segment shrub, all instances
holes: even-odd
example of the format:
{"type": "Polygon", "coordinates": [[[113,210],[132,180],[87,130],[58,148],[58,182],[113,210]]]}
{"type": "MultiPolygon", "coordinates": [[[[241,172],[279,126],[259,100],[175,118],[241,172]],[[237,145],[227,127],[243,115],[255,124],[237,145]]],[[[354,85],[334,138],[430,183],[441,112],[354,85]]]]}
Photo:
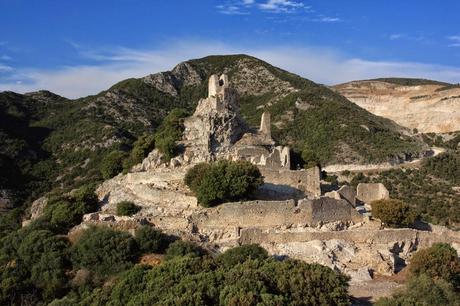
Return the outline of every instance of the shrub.
{"type": "Polygon", "coordinates": [[[169,244],[168,237],[160,231],[151,227],[147,225],[146,226],[142,226],[137,229],[135,233],[135,238],[139,247],[140,251],[144,253],[163,253],[169,244]]]}
{"type": "Polygon", "coordinates": [[[137,212],[141,210],[141,208],[133,203],[128,201],[123,201],[118,203],[116,208],[118,217],[119,216],[131,216],[137,213],[137,212]]]}
{"type": "Polygon", "coordinates": [[[142,162],[145,157],[154,149],[155,145],[155,136],[151,134],[144,134],[138,138],[134,143],[131,151],[128,158],[123,162],[123,169],[125,173],[133,166],[137,164],[142,162]]]}
{"type": "Polygon", "coordinates": [[[460,297],[451,284],[441,279],[437,280],[433,280],[428,276],[423,274],[421,275],[410,279],[406,287],[406,289],[393,295],[391,298],[382,298],[377,301],[376,306],[392,306],[415,305],[436,305],[455,306],[460,305],[460,297]]]}
{"type": "Polygon", "coordinates": [[[192,191],[197,192],[199,186],[200,186],[203,179],[205,175],[208,171],[210,167],[210,164],[206,163],[199,163],[187,171],[186,176],[185,174],[184,181],[185,183],[192,191]]]}
{"type": "Polygon", "coordinates": [[[205,252],[203,249],[194,243],[187,241],[178,240],[170,244],[166,251],[166,256],[165,258],[169,260],[175,257],[189,256],[196,257],[203,255],[205,252]]]}
{"type": "Polygon", "coordinates": [[[87,268],[101,275],[108,275],[120,272],[132,266],[133,262],[138,256],[138,248],[135,240],[130,234],[123,232],[116,231],[103,227],[91,227],[85,230],[80,238],[72,248],[72,261],[75,267],[87,268]]]}
{"type": "Polygon", "coordinates": [[[425,274],[434,279],[443,279],[456,287],[460,287],[460,260],[456,250],[448,244],[438,243],[429,248],[420,250],[412,257],[409,267],[410,273],[416,276],[423,274],[425,274]]]}
{"type": "Polygon", "coordinates": [[[231,267],[239,263],[243,263],[245,261],[249,259],[254,259],[263,260],[268,258],[268,254],[265,249],[256,244],[252,244],[250,245],[245,245],[233,248],[228,250],[217,257],[217,261],[222,265],[227,267],[231,267]]]}
{"type": "Polygon", "coordinates": [[[101,163],[100,170],[102,175],[104,179],[109,179],[115,176],[123,170],[123,161],[126,157],[126,153],[125,152],[117,151],[113,151],[106,156],[105,156],[101,163]]]}
{"type": "Polygon", "coordinates": [[[401,227],[408,226],[414,223],[416,219],[416,216],[410,206],[399,200],[379,200],[371,203],[372,209],[372,216],[379,219],[386,225],[390,227],[401,227]]]}
{"type": "Polygon", "coordinates": [[[320,159],[317,154],[316,152],[309,148],[304,148],[306,149],[302,150],[302,154],[301,155],[304,162],[304,168],[309,168],[317,166],[321,165],[320,164],[320,159]]]}
{"type": "Polygon", "coordinates": [[[164,154],[166,159],[170,159],[176,155],[177,151],[176,145],[175,143],[181,139],[184,128],[183,124],[183,120],[188,114],[187,110],[175,108],[165,118],[155,134],[155,146],[160,152],[164,154]]]}
{"type": "Polygon", "coordinates": [[[198,165],[191,169],[186,177],[186,182],[190,188],[194,191],[200,204],[205,207],[213,206],[222,202],[239,200],[247,197],[257,190],[263,183],[263,178],[258,168],[247,161],[230,161],[224,160],[211,164],[207,167],[203,165],[198,165]]]}

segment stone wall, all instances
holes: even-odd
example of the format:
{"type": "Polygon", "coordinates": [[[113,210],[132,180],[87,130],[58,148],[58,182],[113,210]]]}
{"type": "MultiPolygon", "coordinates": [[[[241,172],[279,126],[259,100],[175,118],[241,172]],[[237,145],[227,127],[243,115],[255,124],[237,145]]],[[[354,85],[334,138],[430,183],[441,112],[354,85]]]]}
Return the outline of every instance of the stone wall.
{"type": "Polygon", "coordinates": [[[365,203],[369,203],[373,201],[384,199],[389,199],[389,192],[386,188],[382,183],[360,183],[357,187],[357,193],[356,198],[360,201],[365,203]]]}
{"type": "Polygon", "coordinates": [[[278,170],[272,169],[265,167],[259,167],[266,183],[277,185],[283,185],[292,187],[301,191],[308,195],[319,197],[321,195],[320,180],[320,169],[317,167],[310,168],[305,170],[292,170],[282,169],[278,170]]]}
{"type": "Polygon", "coordinates": [[[320,197],[322,198],[311,200],[304,200],[299,203],[299,208],[306,211],[306,215],[308,219],[308,224],[315,226],[319,224],[329,223],[334,222],[340,221],[347,222],[358,222],[362,221],[362,217],[354,208],[350,203],[343,199],[339,200],[334,199],[327,197],[320,197]]]}

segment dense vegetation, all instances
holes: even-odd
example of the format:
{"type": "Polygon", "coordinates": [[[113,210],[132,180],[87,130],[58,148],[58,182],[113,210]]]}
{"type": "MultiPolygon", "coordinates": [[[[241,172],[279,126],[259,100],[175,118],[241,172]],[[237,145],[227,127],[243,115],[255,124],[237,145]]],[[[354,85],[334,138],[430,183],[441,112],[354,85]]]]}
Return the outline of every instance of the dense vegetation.
{"type": "Polygon", "coordinates": [[[415,213],[409,205],[399,200],[387,199],[389,200],[381,200],[375,201],[371,203],[372,211],[372,216],[378,219],[380,219],[383,224],[390,227],[408,227],[412,225],[415,221],[417,216],[416,217],[415,213]]]}
{"type": "MultiPolygon", "coordinates": [[[[208,256],[199,256],[192,254],[174,257],[156,267],[137,266],[122,274],[117,281],[103,288],[95,290],[83,300],[82,305],[163,305],[349,305],[349,300],[347,294],[347,278],[324,266],[291,260],[279,261],[272,258],[266,258],[254,259],[245,253],[239,257],[243,260],[235,265],[221,265],[219,260],[208,256]]],[[[61,303],[72,303],[72,297],[62,299],[61,303]]],[[[238,254],[239,248],[235,248],[233,252],[238,254]]]]}
{"type": "Polygon", "coordinates": [[[391,198],[400,200],[412,207],[415,214],[420,216],[422,220],[435,224],[446,225],[454,228],[458,228],[460,224],[460,205],[459,179],[458,169],[460,169],[460,156],[458,151],[451,151],[423,161],[421,168],[407,169],[393,169],[375,174],[363,175],[361,172],[354,176],[351,182],[354,186],[360,182],[381,182],[388,188],[391,198]]]}
{"type": "Polygon", "coordinates": [[[258,168],[249,162],[245,161],[230,161],[224,160],[209,164],[199,164],[190,169],[187,173],[184,180],[188,187],[196,194],[198,201],[202,206],[207,207],[214,206],[220,203],[226,202],[237,201],[246,198],[255,192],[263,183],[263,178],[258,168]]]}
{"type": "Polygon", "coordinates": [[[390,83],[398,85],[407,86],[432,85],[438,85],[449,86],[453,84],[438,81],[425,79],[404,78],[376,78],[378,79],[373,79],[368,81],[378,81],[390,83]]]}
{"type": "Polygon", "coordinates": [[[123,201],[116,204],[116,212],[118,216],[131,216],[137,213],[141,208],[135,204],[131,202],[127,201],[123,201]]]}
{"type": "Polygon", "coordinates": [[[442,305],[455,306],[460,304],[460,260],[456,251],[449,244],[434,244],[432,247],[418,251],[414,255],[408,268],[410,272],[409,280],[405,290],[395,293],[393,297],[380,299],[377,303],[378,306],[421,305],[442,305]]]}

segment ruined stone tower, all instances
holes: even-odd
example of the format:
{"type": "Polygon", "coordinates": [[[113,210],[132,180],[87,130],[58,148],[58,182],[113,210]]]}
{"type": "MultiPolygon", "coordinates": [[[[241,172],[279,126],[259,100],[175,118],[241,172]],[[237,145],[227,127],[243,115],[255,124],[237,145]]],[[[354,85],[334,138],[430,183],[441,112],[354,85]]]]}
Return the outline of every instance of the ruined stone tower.
{"type": "Polygon", "coordinates": [[[262,114],[259,132],[264,135],[268,138],[271,138],[271,122],[270,113],[266,111],[262,114]]]}
{"type": "Polygon", "coordinates": [[[216,74],[211,76],[208,83],[208,97],[200,100],[193,115],[185,120],[184,124],[185,128],[183,145],[184,144],[186,148],[184,158],[192,162],[205,161],[211,161],[227,154],[232,146],[248,129],[245,123],[240,117],[237,101],[238,97],[236,91],[230,87],[227,75],[223,74],[219,78],[216,74]]]}

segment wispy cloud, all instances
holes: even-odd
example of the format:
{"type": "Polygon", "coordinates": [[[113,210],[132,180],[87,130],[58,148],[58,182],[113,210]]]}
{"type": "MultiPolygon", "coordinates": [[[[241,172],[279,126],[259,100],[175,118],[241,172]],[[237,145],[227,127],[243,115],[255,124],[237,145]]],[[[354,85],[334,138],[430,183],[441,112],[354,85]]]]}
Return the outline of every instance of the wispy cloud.
{"type": "Polygon", "coordinates": [[[450,36],[446,38],[451,42],[448,46],[451,47],[460,47],[460,35],[453,35],[455,36],[450,36]]]}
{"type": "Polygon", "coordinates": [[[312,19],[312,21],[319,22],[330,23],[341,22],[342,20],[341,18],[335,17],[323,16],[319,16],[319,17],[312,19]]]}
{"type": "Polygon", "coordinates": [[[107,47],[81,50],[82,56],[96,60],[96,64],[90,65],[82,65],[45,70],[39,69],[23,69],[13,70],[9,66],[9,78],[0,78],[0,90],[10,90],[20,92],[27,92],[42,89],[47,89],[67,97],[74,98],[97,93],[124,79],[143,76],[161,71],[169,70],[181,61],[206,56],[212,54],[228,54],[245,53],[262,59],[276,66],[323,84],[335,84],[354,80],[381,77],[404,77],[425,78],[456,83],[460,82],[460,68],[456,67],[412,62],[373,61],[360,58],[349,58],[330,48],[283,48],[275,46],[253,47],[252,48],[225,44],[217,41],[177,41],[168,43],[168,47],[138,50],[120,47],[112,48],[109,52],[107,47]]]}
{"type": "Polygon", "coordinates": [[[0,72],[9,72],[15,70],[11,67],[0,63],[0,72]]]}
{"type": "Polygon", "coordinates": [[[12,59],[10,56],[4,55],[0,55],[0,60],[8,61],[12,59]]]}
{"type": "Polygon", "coordinates": [[[390,36],[388,38],[391,40],[398,40],[404,37],[406,35],[399,33],[395,34],[388,35],[390,36]]]}
{"type": "Polygon", "coordinates": [[[263,10],[277,13],[281,12],[286,13],[295,11],[300,8],[304,8],[305,4],[301,2],[297,1],[285,0],[267,0],[266,2],[258,4],[258,7],[263,10]]]}

